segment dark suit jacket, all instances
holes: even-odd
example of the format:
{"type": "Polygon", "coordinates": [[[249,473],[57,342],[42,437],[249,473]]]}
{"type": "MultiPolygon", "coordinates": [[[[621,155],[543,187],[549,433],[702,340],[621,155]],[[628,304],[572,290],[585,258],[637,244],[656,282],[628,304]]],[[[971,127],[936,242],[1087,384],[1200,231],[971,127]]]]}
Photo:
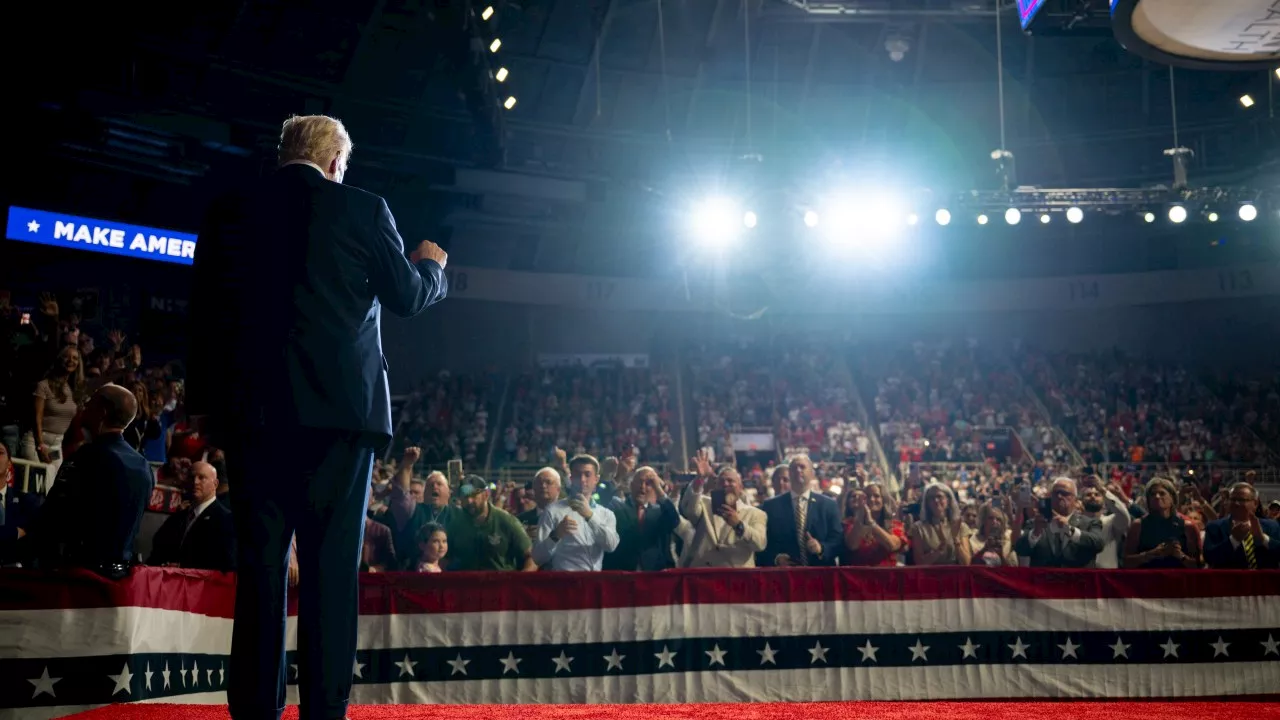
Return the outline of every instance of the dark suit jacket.
{"type": "MultiPolygon", "coordinates": [[[[799,545],[796,529],[795,510],[791,492],[765,501],[760,506],[767,518],[767,544],[765,550],[756,556],[756,564],[761,567],[774,566],[776,557],[780,554],[789,555],[794,561],[801,557],[802,549],[799,545]]],[[[824,548],[821,556],[805,552],[809,566],[833,566],[843,545],[843,534],[838,510],[835,501],[819,493],[811,492],[809,496],[809,508],[806,515],[805,528],[824,548]]]]}
{"type": "MultiPolygon", "coordinates": [[[[1212,569],[1247,569],[1248,566],[1243,547],[1237,548],[1231,542],[1230,534],[1232,523],[1232,517],[1228,516],[1207,524],[1204,547],[1205,560],[1212,569]]],[[[1264,547],[1255,543],[1255,558],[1259,569],[1280,569],[1280,522],[1268,519],[1259,519],[1262,531],[1269,539],[1269,543],[1264,547]]]]}
{"type": "Polygon", "coordinates": [[[679,524],[680,514],[670,498],[665,498],[647,509],[643,530],[639,524],[637,507],[627,499],[616,496],[609,506],[616,519],[619,544],[614,551],[604,556],[602,569],[624,571],[659,571],[675,567],[674,544],[673,532],[679,524]]]}
{"type": "Polygon", "coordinates": [[[230,511],[220,502],[215,499],[199,516],[184,538],[183,533],[194,507],[183,512],[174,514],[167,518],[153,538],[153,551],[147,564],[158,566],[176,562],[183,568],[229,571],[235,570],[236,545],[234,527],[230,511]]]}
{"type": "Polygon", "coordinates": [[[18,528],[28,531],[38,514],[44,499],[42,495],[35,493],[24,493],[11,486],[5,493],[3,521],[0,525],[0,564],[20,561],[19,552],[18,528]]]}
{"type": "Polygon", "coordinates": [[[1029,557],[1031,567],[1081,568],[1089,566],[1094,560],[1105,544],[1101,518],[1093,518],[1077,513],[1072,515],[1069,521],[1070,526],[1080,530],[1079,538],[1072,540],[1067,538],[1065,533],[1056,533],[1046,530],[1035,546],[1030,545],[1030,535],[1034,526],[1027,524],[1015,548],[1018,557],[1029,557]]]}
{"type": "Polygon", "coordinates": [[[385,443],[392,437],[387,365],[381,349],[380,320],[382,306],[398,316],[412,317],[445,296],[448,284],[440,266],[430,259],[412,265],[383,198],[327,179],[313,167],[298,164],[283,167],[269,177],[219,198],[209,210],[199,236],[189,310],[192,343],[188,357],[186,408],[192,415],[210,415],[215,436],[219,429],[294,426],[363,432],[385,443]]]}
{"type": "Polygon", "coordinates": [[[134,555],[134,543],[154,485],[153,475],[147,460],[124,441],[120,434],[100,436],[82,446],[64,462],[31,532],[42,564],[46,566],[64,564],[87,566],[114,563],[131,563],[134,555]]]}

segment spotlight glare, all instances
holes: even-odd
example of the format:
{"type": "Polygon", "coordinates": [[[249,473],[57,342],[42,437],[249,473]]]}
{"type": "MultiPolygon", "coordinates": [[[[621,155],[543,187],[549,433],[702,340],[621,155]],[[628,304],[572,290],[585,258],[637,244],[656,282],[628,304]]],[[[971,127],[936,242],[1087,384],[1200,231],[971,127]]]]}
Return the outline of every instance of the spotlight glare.
{"type": "Polygon", "coordinates": [[[919,220],[918,215],[914,213],[910,213],[907,217],[906,221],[909,226],[914,226],[918,224],[919,220]]]}
{"type": "Polygon", "coordinates": [[[1219,219],[1219,214],[1216,212],[1209,212],[1207,216],[1208,221],[1212,223],[1213,222],[1217,222],[1219,219]]]}
{"type": "Polygon", "coordinates": [[[1082,210],[1078,207],[1072,207],[1067,210],[1066,215],[1068,222],[1075,224],[1079,223],[1083,220],[1084,214],[1082,210]]]}
{"type": "Polygon", "coordinates": [[[1009,208],[1005,213],[1004,218],[1009,225],[1017,225],[1021,219],[1021,211],[1016,208],[1009,208]]]}
{"type": "Polygon", "coordinates": [[[500,67],[495,75],[495,79],[499,82],[504,82],[508,75],[508,70],[504,67],[500,67]]]}
{"type": "Polygon", "coordinates": [[[481,16],[483,20],[487,21],[493,16],[494,12],[494,8],[492,6],[488,6],[482,11],[481,16]]]}
{"type": "Polygon", "coordinates": [[[692,219],[692,228],[698,239],[713,247],[724,247],[730,244],[736,239],[741,222],[746,221],[746,216],[740,213],[738,203],[727,198],[718,197],[706,200],[694,208],[692,219]]]}
{"type": "Polygon", "coordinates": [[[1040,217],[1040,222],[1043,224],[1048,224],[1051,222],[1051,218],[1049,214],[1041,214],[1040,217]]]}
{"type": "Polygon", "coordinates": [[[819,222],[819,217],[818,213],[812,210],[809,210],[804,213],[803,221],[806,226],[810,228],[814,228],[818,226],[819,222]]]}
{"type": "Polygon", "coordinates": [[[1180,205],[1174,205],[1169,208],[1168,217],[1170,221],[1176,224],[1184,222],[1187,218],[1187,212],[1186,208],[1180,205]]]}
{"type": "Polygon", "coordinates": [[[987,214],[981,214],[977,217],[977,221],[979,225],[984,225],[988,224],[989,220],[987,214]]]}
{"type": "Polygon", "coordinates": [[[1256,219],[1258,214],[1257,207],[1250,203],[1245,203],[1240,207],[1238,212],[1240,219],[1246,222],[1250,222],[1256,219]]]}
{"type": "Polygon", "coordinates": [[[499,38],[495,38],[489,46],[490,52],[496,53],[500,49],[501,45],[501,41],[499,38]]]}
{"type": "Polygon", "coordinates": [[[758,218],[755,212],[749,210],[744,213],[742,222],[745,227],[749,229],[751,228],[755,228],[758,223],[758,218]]]}
{"type": "Polygon", "coordinates": [[[514,96],[509,96],[504,102],[503,104],[506,109],[510,110],[516,105],[517,101],[514,96]]]}
{"type": "Polygon", "coordinates": [[[935,220],[939,226],[947,226],[951,222],[952,216],[948,209],[938,209],[935,215],[935,220]]]}
{"type": "Polygon", "coordinates": [[[1280,80],[1280,68],[1276,68],[1274,72],[1275,77],[1276,76],[1277,80],[1280,80]]]}
{"type": "Polygon", "coordinates": [[[1250,108],[1254,106],[1255,102],[1251,95],[1245,94],[1240,97],[1239,100],[1240,104],[1245,108],[1250,108]]]}
{"type": "Polygon", "coordinates": [[[1143,217],[1144,221],[1148,223],[1153,223],[1156,218],[1153,212],[1146,212],[1143,217]]]}

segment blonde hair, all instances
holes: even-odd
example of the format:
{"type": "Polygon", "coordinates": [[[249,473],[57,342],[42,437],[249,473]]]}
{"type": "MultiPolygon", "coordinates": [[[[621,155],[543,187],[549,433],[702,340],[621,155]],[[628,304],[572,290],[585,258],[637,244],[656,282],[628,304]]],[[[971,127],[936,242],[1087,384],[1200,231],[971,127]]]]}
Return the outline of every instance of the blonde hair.
{"type": "Polygon", "coordinates": [[[316,115],[291,117],[283,123],[278,151],[278,164],[282,165],[294,161],[309,161],[324,168],[336,156],[341,157],[344,166],[354,148],[349,136],[341,121],[328,116],[316,115]]]}

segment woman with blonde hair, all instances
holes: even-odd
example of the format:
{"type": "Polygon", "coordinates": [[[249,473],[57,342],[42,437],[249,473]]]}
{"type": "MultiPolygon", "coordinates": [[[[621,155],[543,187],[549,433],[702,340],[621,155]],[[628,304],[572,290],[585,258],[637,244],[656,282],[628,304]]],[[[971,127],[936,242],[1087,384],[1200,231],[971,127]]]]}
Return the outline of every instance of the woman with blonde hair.
{"type": "Polygon", "coordinates": [[[32,427],[23,437],[22,455],[26,460],[45,463],[51,466],[46,484],[46,489],[52,484],[62,463],[64,437],[76,416],[84,399],[85,377],[80,351],[75,346],[67,346],[60,351],[43,378],[37,385],[33,394],[34,420],[32,427]]]}
{"type": "Polygon", "coordinates": [[[958,504],[953,491],[943,483],[932,483],[925,488],[921,502],[920,521],[912,525],[910,539],[914,564],[919,566],[936,565],[967,565],[971,563],[972,552],[969,538],[973,532],[962,521],[958,504]]]}
{"type": "Polygon", "coordinates": [[[860,489],[850,485],[839,500],[842,512],[844,544],[839,561],[842,566],[894,566],[898,564],[897,556],[908,544],[902,521],[897,518],[897,503],[880,482],[869,482],[860,489]]]}
{"type": "Polygon", "coordinates": [[[972,563],[996,567],[1003,566],[1018,567],[1018,560],[1013,548],[1010,526],[1004,511],[990,503],[979,506],[976,531],[970,539],[970,545],[972,553],[972,563]]]}
{"type": "Polygon", "coordinates": [[[1185,521],[1176,511],[1177,488],[1171,479],[1156,476],[1145,486],[1144,493],[1148,514],[1132,522],[1126,540],[1124,568],[1199,568],[1202,554],[1202,545],[1199,530],[1192,524],[1185,521]]]}

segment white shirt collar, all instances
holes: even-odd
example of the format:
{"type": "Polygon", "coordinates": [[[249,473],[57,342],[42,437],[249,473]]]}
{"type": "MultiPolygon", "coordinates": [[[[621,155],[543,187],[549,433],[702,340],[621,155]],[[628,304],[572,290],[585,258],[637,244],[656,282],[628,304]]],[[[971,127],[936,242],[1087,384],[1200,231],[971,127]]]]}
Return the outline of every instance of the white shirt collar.
{"type": "Polygon", "coordinates": [[[327,179],[328,177],[326,172],[316,163],[306,160],[299,159],[286,162],[280,167],[286,167],[292,165],[306,165],[315,169],[323,176],[327,179]]]}
{"type": "Polygon", "coordinates": [[[812,493],[811,489],[806,489],[804,493],[797,495],[794,492],[790,493],[794,499],[792,500],[807,501],[810,499],[812,493]]]}
{"type": "Polygon", "coordinates": [[[212,505],[217,499],[216,493],[215,495],[194,508],[194,512],[193,519],[199,518],[211,504],[212,505]]]}

